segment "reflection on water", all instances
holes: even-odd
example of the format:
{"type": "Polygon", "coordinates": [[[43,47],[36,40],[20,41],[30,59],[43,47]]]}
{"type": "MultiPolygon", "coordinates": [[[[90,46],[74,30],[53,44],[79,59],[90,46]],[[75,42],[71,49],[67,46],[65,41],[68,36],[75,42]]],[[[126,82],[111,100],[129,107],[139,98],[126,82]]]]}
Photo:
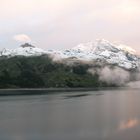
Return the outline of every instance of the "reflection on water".
{"type": "Polygon", "coordinates": [[[139,124],[140,116],[140,108],[139,110],[140,102],[140,95],[139,90],[132,90],[115,90],[76,92],[65,92],[45,95],[25,96],[14,96],[0,97],[0,140],[140,140],[140,122],[139,124]]]}
{"type": "Polygon", "coordinates": [[[91,94],[73,94],[71,95],[67,95],[65,96],[66,100],[68,98],[76,98],[88,96],[91,94]]]}
{"type": "Polygon", "coordinates": [[[129,120],[121,122],[119,129],[122,130],[123,130],[135,127],[135,126],[139,125],[139,123],[138,119],[129,119],[129,120]]]}
{"type": "Polygon", "coordinates": [[[92,95],[96,96],[100,96],[105,94],[99,93],[92,94],[86,93],[82,94],[84,93],[80,94],[82,93],[78,94],[72,94],[72,93],[68,95],[64,95],[65,99],[74,98],[78,98],[88,96],[92,96],[90,95],[94,96],[92,95]]]}

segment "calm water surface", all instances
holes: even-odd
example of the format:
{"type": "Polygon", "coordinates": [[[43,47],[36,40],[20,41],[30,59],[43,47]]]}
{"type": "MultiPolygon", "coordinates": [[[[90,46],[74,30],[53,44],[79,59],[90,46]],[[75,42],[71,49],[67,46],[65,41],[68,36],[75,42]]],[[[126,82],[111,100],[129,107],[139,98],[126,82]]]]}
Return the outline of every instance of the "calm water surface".
{"type": "Polygon", "coordinates": [[[0,96],[0,140],[140,140],[140,92],[138,89],[134,89],[124,90],[118,89],[116,90],[107,90],[83,92],[65,92],[48,94],[44,95],[20,96],[0,96]]]}

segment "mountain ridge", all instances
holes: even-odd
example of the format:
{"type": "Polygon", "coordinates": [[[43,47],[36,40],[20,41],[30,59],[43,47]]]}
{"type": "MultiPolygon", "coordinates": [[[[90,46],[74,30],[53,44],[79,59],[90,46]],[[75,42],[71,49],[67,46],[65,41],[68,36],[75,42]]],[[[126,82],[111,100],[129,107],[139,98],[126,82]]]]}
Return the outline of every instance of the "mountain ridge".
{"type": "Polygon", "coordinates": [[[91,42],[79,44],[79,45],[73,48],[62,51],[48,50],[46,51],[40,48],[34,46],[28,43],[26,43],[22,45],[16,49],[11,50],[9,49],[4,49],[1,51],[0,52],[0,56],[8,57],[21,56],[29,57],[30,56],[38,56],[47,54],[48,55],[52,56],[57,62],[58,58],[60,60],[71,58],[74,58],[78,60],[85,61],[97,61],[101,60],[104,61],[109,64],[113,65],[117,65],[120,67],[127,69],[135,69],[139,68],[139,64],[140,62],[138,57],[135,53],[135,50],[125,45],[117,45],[109,42],[109,41],[102,39],[98,40],[94,41],[96,42],[91,42]]]}

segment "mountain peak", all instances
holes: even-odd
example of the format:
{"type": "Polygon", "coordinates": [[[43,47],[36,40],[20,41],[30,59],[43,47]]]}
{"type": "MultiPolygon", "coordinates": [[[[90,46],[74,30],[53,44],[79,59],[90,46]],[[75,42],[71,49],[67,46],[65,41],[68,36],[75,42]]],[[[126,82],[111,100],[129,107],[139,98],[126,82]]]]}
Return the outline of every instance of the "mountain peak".
{"type": "Polygon", "coordinates": [[[115,46],[115,45],[104,39],[98,39],[94,42],[82,43],[77,46],[71,49],[74,50],[84,52],[96,52],[94,53],[101,51],[106,51],[106,50],[115,52],[120,50],[115,46]]]}
{"type": "Polygon", "coordinates": [[[89,52],[97,53],[99,54],[100,52],[107,51],[117,52],[121,51],[129,53],[135,55],[136,53],[136,51],[130,47],[125,45],[119,44],[111,43],[108,41],[104,39],[99,39],[95,40],[95,42],[82,43],[71,49],[78,52],[87,52],[91,53],[89,52]]]}
{"type": "Polygon", "coordinates": [[[93,50],[94,46],[93,42],[89,42],[87,43],[82,43],[73,48],[72,49],[72,50],[85,52],[85,51],[88,52],[93,50]]]}
{"type": "Polygon", "coordinates": [[[108,41],[104,39],[99,39],[94,42],[84,43],[83,43],[73,48],[63,52],[63,53],[66,59],[67,58],[74,57],[81,60],[86,60],[90,61],[95,60],[103,60],[107,62],[109,64],[117,65],[126,69],[130,69],[137,68],[139,65],[138,57],[136,55],[135,50],[134,50],[130,47],[123,45],[118,45],[111,43],[108,41]]]}
{"type": "Polygon", "coordinates": [[[24,48],[29,47],[34,48],[36,47],[28,43],[24,43],[26,44],[22,44],[21,47],[24,48]]]}
{"type": "Polygon", "coordinates": [[[116,45],[115,45],[112,43],[111,43],[108,41],[104,39],[97,39],[94,43],[94,48],[95,52],[100,53],[98,52],[107,51],[118,52],[119,50],[116,45]]]}
{"type": "Polygon", "coordinates": [[[100,44],[109,45],[113,44],[108,41],[109,40],[102,39],[96,39],[95,43],[100,44]]]}

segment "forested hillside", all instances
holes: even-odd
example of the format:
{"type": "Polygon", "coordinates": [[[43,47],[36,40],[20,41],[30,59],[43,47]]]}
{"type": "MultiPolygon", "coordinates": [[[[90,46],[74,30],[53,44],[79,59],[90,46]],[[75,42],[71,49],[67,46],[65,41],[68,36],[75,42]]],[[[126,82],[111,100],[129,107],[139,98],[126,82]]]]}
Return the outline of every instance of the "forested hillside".
{"type": "Polygon", "coordinates": [[[92,87],[107,86],[111,86],[99,81],[98,75],[96,73],[94,76],[88,72],[87,72],[90,66],[88,64],[84,64],[78,63],[75,65],[67,65],[63,63],[54,62],[53,60],[46,55],[41,55],[43,56],[26,57],[22,56],[18,56],[9,58],[3,57],[0,58],[0,88],[39,88],[60,87],[92,87]]]}

